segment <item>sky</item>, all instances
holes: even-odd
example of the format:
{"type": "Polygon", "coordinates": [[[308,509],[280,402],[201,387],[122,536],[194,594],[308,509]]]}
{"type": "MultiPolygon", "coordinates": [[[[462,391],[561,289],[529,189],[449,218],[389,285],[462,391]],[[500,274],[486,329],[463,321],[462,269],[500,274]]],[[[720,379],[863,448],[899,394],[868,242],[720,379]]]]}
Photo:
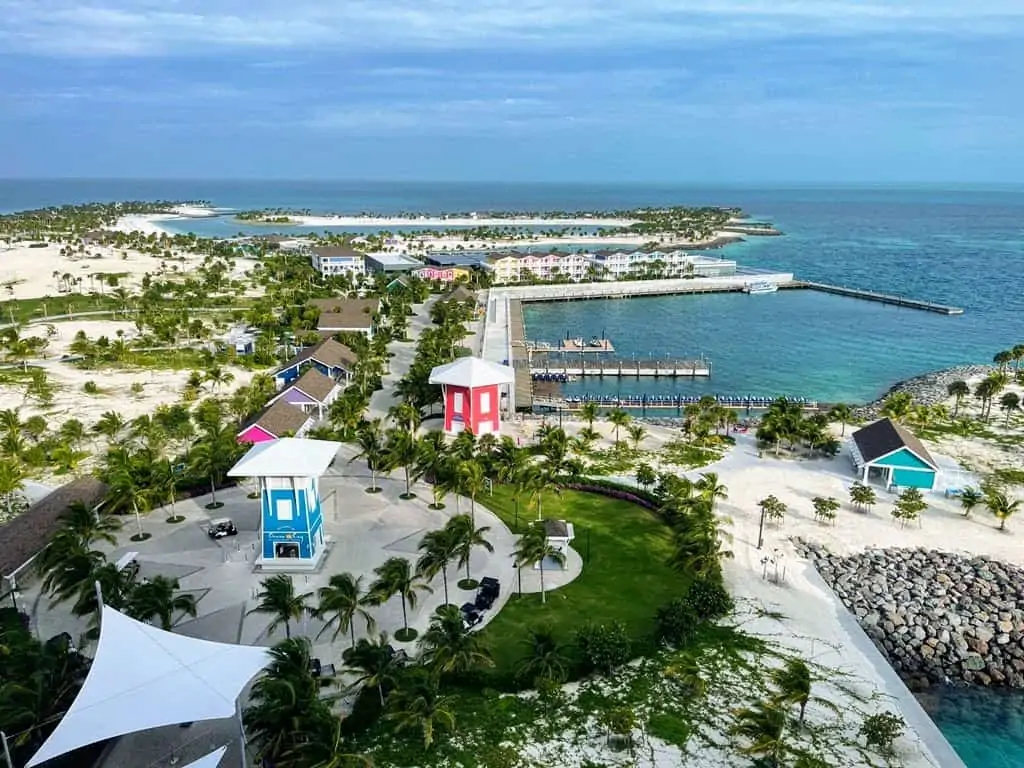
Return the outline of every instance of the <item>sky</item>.
{"type": "Polygon", "coordinates": [[[768,182],[1024,182],[1024,0],[315,0],[0,0],[0,177],[260,178],[763,183],[768,182]]]}

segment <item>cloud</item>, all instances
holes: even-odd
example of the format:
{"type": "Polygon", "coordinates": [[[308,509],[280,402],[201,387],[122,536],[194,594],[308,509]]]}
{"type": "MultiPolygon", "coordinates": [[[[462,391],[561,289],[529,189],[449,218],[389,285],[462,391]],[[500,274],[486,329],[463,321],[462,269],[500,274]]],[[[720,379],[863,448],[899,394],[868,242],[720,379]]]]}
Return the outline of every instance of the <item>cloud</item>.
{"type": "Polygon", "coordinates": [[[81,57],[101,57],[200,54],[223,50],[292,50],[350,52],[529,49],[566,50],[600,45],[622,49],[637,45],[682,46],[708,40],[792,38],[801,35],[858,35],[880,33],[1020,34],[1024,29],[1024,3],[1014,0],[800,0],[625,0],[349,0],[337,3],[315,0],[0,0],[0,39],[8,52],[81,57]]]}

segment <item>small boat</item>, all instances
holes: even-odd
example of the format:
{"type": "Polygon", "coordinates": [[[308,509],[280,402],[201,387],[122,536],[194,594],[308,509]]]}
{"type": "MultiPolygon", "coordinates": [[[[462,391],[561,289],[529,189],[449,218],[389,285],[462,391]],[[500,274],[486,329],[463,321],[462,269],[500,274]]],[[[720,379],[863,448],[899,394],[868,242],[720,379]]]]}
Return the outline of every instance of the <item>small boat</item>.
{"type": "Polygon", "coordinates": [[[766,294],[773,293],[778,291],[778,285],[774,283],[762,281],[745,284],[743,289],[744,293],[751,295],[766,294]]]}

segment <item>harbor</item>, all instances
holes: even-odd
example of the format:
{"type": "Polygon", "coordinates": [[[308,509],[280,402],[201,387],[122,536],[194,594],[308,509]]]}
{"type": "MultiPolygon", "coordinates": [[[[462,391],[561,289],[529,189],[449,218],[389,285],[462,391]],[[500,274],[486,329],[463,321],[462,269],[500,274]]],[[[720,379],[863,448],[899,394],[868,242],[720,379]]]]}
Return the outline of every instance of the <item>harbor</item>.
{"type": "Polygon", "coordinates": [[[567,381],[575,378],[596,377],[629,377],[634,378],[647,377],[690,378],[711,376],[712,365],[710,360],[703,359],[687,361],[633,360],[603,360],[591,362],[580,359],[579,361],[554,363],[546,361],[544,365],[531,365],[530,370],[531,378],[535,380],[556,381],[567,381]]]}

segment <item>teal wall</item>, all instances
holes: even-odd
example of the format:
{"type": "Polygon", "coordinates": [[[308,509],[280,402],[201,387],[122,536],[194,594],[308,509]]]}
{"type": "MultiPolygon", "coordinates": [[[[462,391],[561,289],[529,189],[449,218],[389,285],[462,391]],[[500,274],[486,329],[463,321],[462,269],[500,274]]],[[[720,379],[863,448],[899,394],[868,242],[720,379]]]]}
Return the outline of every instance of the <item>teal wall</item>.
{"type": "Polygon", "coordinates": [[[915,456],[912,452],[905,448],[903,448],[883,458],[870,463],[874,466],[901,467],[908,467],[927,470],[934,471],[928,464],[915,456]]]}
{"type": "Polygon", "coordinates": [[[902,487],[913,487],[921,489],[932,489],[934,486],[936,473],[930,469],[926,471],[917,471],[905,469],[894,469],[892,475],[892,483],[897,486],[902,487]]]}
{"type": "Polygon", "coordinates": [[[322,526],[322,516],[319,498],[315,492],[307,493],[300,488],[296,494],[290,489],[264,489],[262,501],[263,557],[271,560],[275,555],[275,544],[283,542],[295,542],[299,543],[300,559],[310,559],[314,557],[318,548],[317,533],[322,526]],[[293,515],[291,520],[279,520],[276,515],[276,503],[279,499],[285,501],[292,507],[293,515]],[[297,495],[298,509],[294,508],[297,495]]]}

